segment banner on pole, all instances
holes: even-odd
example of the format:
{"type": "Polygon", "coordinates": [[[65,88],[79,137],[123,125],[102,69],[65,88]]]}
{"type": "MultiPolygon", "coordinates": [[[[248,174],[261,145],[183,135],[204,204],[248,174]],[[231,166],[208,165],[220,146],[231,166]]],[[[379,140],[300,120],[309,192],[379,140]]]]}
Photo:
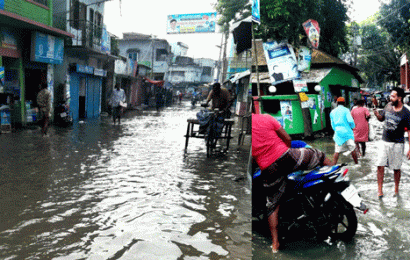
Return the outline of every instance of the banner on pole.
{"type": "Polygon", "coordinates": [[[308,20],[302,24],[312,46],[312,47],[317,49],[319,44],[320,30],[320,28],[318,22],[314,20],[310,19],[308,20]]]}
{"type": "Polygon", "coordinates": [[[252,0],[252,21],[256,23],[260,24],[260,0],[252,0]]]}

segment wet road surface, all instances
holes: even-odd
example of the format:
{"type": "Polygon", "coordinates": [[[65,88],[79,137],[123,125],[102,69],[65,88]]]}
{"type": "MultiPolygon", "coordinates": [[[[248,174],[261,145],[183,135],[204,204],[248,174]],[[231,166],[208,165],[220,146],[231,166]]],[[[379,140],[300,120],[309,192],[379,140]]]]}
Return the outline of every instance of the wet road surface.
{"type": "MultiPolygon", "coordinates": [[[[382,123],[377,121],[371,110],[370,124],[376,127],[376,140],[367,143],[366,155],[359,159],[359,166],[355,166],[351,156],[340,155],[338,163],[348,162],[349,171],[348,175],[352,183],[359,191],[364,201],[370,209],[366,215],[356,211],[358,219],[358,230],[353,240],[349,243],[342,242],[328,243],[308,243],[300,242],[286,246],[285,250],[273,255],[270,250],[271,241],[269,235],[253,232],[253,259],[281,259],[286,260],[295,259],[355,259],[359,260],[378,259],[410,259],[410,161],[404,158],[400,186],[400,193],[399,197],[394,197],[394,186],[393,171],[386,168],[383,188],[384,198],[379,200],[377,196],[376,159],[380,144],[382,129],[382,123]]],[[[332,157],[334,152],[334,142],[330,136],[307,143],[327,153],[328,157],[332,157]]],[[[407,140],[405,146],[405,154],[409,148],[407,140]]],[[[261,224],[254,221],[253,226],[261,224]]]]}
{"type": "Polygon", "coordinates": [[[207,159],[204,139],[191,139],[186,153],[184,152],[186,125],[186,119],[194,117],[199,108],[190,108],[188,102],[159,111],[128,111],[119,126],[113,126],[109,117],[81,122],[70,128],[51,128],[49,137],[42,137],[38,128],[0,135],[1,150],[0,187],[0,259],[251,259],[251,212],[250,185],[246,176],[249,149],[235,146],[237,139],[233,139],[228,154],[207,159]]]}

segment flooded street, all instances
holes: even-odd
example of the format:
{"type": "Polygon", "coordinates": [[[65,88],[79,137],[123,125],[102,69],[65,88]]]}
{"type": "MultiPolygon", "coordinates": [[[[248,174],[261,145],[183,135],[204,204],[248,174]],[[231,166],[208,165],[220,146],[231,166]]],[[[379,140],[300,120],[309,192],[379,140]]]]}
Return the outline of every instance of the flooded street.
{"type": "MultiPolygon", "coordinates": [[[[299,243],[288,245],[284,250],[273,256],[269,249],[271,241],[269,236],[254,232],[253,259],[336,259],[410,259],[410,203],[409,199],[410,195],[410,162],[405,158],[402,168],[400,187],[400,193],[399,197],[394,197],[394,188],[393,171],[386,167],[383,190],[384,198],[379,200],[377,196],[376,160],[382,131],[382,123],[377,121],[371,110],[370,124],[377,128],[376,140],[367,143],[366,155],[359,159],[360,166],[355,166],[351,156],[340,155],[339,163],[347,162],[349,170],[348,175],[352,183],[359,191],[364,201],[370,209],[365,215],[357,211],[358,223],[358,230],[353,240],[349,243],[339,242],[331,244],[326,242],[313,244],[299,243]]],[[[308,143],[315,147],[325,151],[328,156],[332,158],[334,151],[334,142],[331,137],[325,137],[308,143]]],[[[405,154],[409,147],[406,137],[405,154]]],[[[257,222],[252,225],[261,225],[257,222]]]]}
{"type": "MultiPolygon", "coordinates": [[[[188,149],[184,152],[187,118],[194,118],[199,108],[191,109],[187,102],[159,111],[129,111],[123,118],[120,126],[114,126],[110,117],[81,122],[68,129],[51,128],[49,137],[42,138],[39,128],[0,135],[1,149],[0,190],[0,259],[251,259],[251,210],[250,185],[246,175],[249,148],[237,147],[237,134],[235,133],[228,154],[207,159],[204,139],[190,139],[188,149]]],[[[372,197],[370,186],[368,197],[372,197]]]]}

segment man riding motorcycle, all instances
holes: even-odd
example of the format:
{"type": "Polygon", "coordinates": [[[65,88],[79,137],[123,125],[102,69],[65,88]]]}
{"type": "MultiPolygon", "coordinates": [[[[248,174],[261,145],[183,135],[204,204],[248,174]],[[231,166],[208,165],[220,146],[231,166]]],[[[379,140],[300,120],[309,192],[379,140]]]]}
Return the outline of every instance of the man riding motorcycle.
{"type": "Polygon", "coordinates": [[[263,180],[263,188],[266,195],[268,222],[272,238],[272,252],[276,253],[279,249],[278,224],[279,219],[278,215],[280,203],[286,188],[286,177],[289,173],[300,170],[312,169],[318,166],[329,165],[333,165],[332,161],[326,157],[324,153],[319,150],[311,148],[291,148],[291,138],[275,118],[267,114],[256,114],[252,105],[252,156],[262,171],[260,176],[263,180]]]}

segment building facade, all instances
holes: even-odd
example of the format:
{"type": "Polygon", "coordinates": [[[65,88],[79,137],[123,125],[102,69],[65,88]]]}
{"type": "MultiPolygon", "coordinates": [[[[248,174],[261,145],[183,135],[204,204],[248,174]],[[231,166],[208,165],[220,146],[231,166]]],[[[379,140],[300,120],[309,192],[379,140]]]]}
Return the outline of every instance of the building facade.
{"type": "Polygon", "coordinates": [[[66,31],[74,36],[68,41],[66,41],[65,50],[65,59],[55,72],[55,81],[59,95],[55,96],[58,102],[68,102],[74,120],[78,120],[84,118],[94,118],[99,116],[101,112],[107,110],[107,104],[108,95],[113,87],[114,63],[116,56],[111,55],[110,44],[111,39],[103,24],[104,2],[93,0],[54,0],[54,19],[56,27],[66,31]]]}
{"type": "Polygon", "coordinates": [[[12,125],[17,126],[25,125],[31,123],[35,120],[36,97],[40,89],[40,84],[46,84],[49,90],[54,94],[54,74],[58,65],[62,63],[64,59],[64,42],[74,36],[64,30],[58,29],[53,27],[53,0],[33,0],[29,1],[21,0],[0,0],[0,32],[1,36],[0,59],[0,104],[10,107],[10,118],[12,125]]]}
{"type": "Polygon", "coordinates": [[[118,44],[121,56],[127,57],[131,60],[135,62],[136,61],[139,65],[143,65],[151,68],[149,77],[153,80],[164,80],[164,76],[168,69],[168,65],[172,57],[171,49],[171,45],[167,41],[163,39],[159,39],[151,35],[147,35],[136,33],[124,33],[123,38],[118,40],[118,44]]]}

